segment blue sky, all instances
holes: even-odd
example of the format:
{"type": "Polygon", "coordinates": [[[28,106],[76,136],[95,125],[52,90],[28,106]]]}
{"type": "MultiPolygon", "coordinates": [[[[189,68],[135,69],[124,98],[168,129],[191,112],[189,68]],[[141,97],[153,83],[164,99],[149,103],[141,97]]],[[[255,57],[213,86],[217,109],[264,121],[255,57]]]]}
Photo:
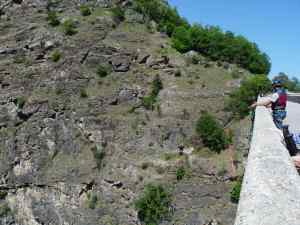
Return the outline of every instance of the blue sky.
{"type": "Polygon", "coordinates": [[[283,72],[287,73],[290,77],[295,76],[300,79],[300,0],[250,0],[246,1],[236,0],[169,0],[170,5],[177,7],[179,13],[191,23],[199,22],[203,25],[218,25],[224,30],[230,30],[237,34],[241,34],[250,40],[257,43],[261,50],[265,52],[270,56],[272,63],[272,69],[270,76],[283,72]]]}

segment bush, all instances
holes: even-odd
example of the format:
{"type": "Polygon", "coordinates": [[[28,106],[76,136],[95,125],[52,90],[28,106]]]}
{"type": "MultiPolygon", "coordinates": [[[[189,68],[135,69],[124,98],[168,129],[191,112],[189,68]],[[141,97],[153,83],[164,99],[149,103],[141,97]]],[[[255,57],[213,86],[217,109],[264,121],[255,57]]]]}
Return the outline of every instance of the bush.
{"type": "Polygon", "coordinates": [[[0,191],[0,200],[1,200],[5,199],[8,193],[5,191],[0,191]]]}
{"type": "Polygon", "coordinates": [[[161,80],[159,76],[157,75],[153,81],[152,84],[152,89],[150,95],[143,98],[142,101],[142,105],[148,110],[152,110],[154,109],[154,105],[157,101],[157,97],[160,91],[161,90],[163,89],[163,85],[161,80]]]}
{"type": "Polygon", "coordinates": [[[80,12],[82,16],[87,16],[91,15],[91,11],[89,7],[85,5],[81,5],[80,8],[80,12]]]}
{"type": "Polygon", "coordinates": [[[88,93],[87,93],[86,89],[82,88],[81,90],[80,88],[80,97],[83,98],[87,98],[88,97],[88,93]]]}
{"type": "Polygon", "coordinates": [[[144,192],[140,197],[135,203],[135,208],[138,212],[138,218],[146,225],[156,225],[160,223],[163,219],[169,215],[169,209],[171,201],[170,196],[170,194],[160,185],[154,185],[150,184],[145,187],[144,192]]]}
{"type": "Polygon", "coordinates": [[[9,207],[7,203],[4,203],[0,204],[0,218],[3,217],[4,217],[10,214],[11,213],[11,209],[9,207]]]}
{"type": "Polygon", "coordinates": [[[61,53],[57,50],[55,50],[51,55],[51,60],[54,62],[58,62],[61,58],[61,53]]]}
{"type": "Polygon", "coordinates": [[[15,103],[19,109],[22,109],[24,106],[26,102],[26,98],[24,97],[17,97],[15,101],[15,103]]]}
{"type": "Polygon", "coordinates": [[[73,21],[70,19],[66,20],[63,24],[63,30],[66,35],[73,35],[77,33],[76,27],[74,21],[73,21]]]}
{"type": "Polygon", "coordinates": [[[104,147],[106,146],[100,145],[96,145],[91,149],[94,155],[95,160],[96,160],[97,167],[99,170],[102,166],[102,163],[105,156],[105,151],[104,147]]]}
{"type": "Polygon", "coordinates": [[[100,65],[99,67],[98,65],[97,71],[98,72],[96,72],[99,77],[101,78],[105,77],[111,72],[110,68],[100,65]]]}
{"type": "Polygon", "coordinates": [[[185,168],[182,166],[180,167],[176,170],[176,177],[178,181],[182,180],[186,174],[185,168]]]}
{"type": "Polygon", "coordinates": [[[87,198],[88,198],[87,205],[88,203],[88,208],[93,209],[95,209],[98,201],[98,198],[96,194],[92,193],[88,193],[87,198]]]}
{"type": "Polygon", "coordinates": [[[237,181],[236,181],[233,187],[231,193],[230,191],[231,200],[233,203],[237,203],[239,202],[240,194],[242,186],[242,180],[240,179],[237,181]]]}
{"type": "Polygon", "coordinates": [[[123,9],[120,7],[118,6],[113,8],[112,7],[111,11],[113,15],[114,18],[118,21],[124,21],[125,19],[125,13],[123,9]]]}
{"type": "Polygon", "coordinates": [[[49,11],[48,14],[47,18],[48,22],[51,26],[57,26],[61,23],[60,22],[57,15],[55,11],[49,11]]]}
{"type": "Polygon", "coordinates": [[[213,116],[206,112],[205,112],[200,118],[197,122],[196,127],[196,131],[200,136],[203,142],[203,144],[209,148],[214,151],[219,152],[227,147],[227,141],[226,136],[224,130],[213,116]]]}
{"type": "Polygon", "coordinates": [[[225,108],[226,110],[231,112],[236,116],[242,118],[248,115],[250,110],[249,111],[249,106],[255,101],[257,100],[257,96],[261,93],[262,94],[264,94],[270,91],[272,87],[271,82],[268,78],[267,76],[261,75],[254,75],[256,76],[251,76],[242,81],[240,88],[239,88],[232,92],[226,102],[226,106],[225,108]]]}

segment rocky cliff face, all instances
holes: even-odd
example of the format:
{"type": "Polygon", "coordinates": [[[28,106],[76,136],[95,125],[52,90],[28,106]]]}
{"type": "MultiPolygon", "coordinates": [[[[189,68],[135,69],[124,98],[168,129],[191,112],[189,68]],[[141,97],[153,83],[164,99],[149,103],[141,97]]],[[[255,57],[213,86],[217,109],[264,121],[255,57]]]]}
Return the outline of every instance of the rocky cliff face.
{"type": "MultiPolygon", "coordinates": [[[[163,224],[189,225],[220,224],[233,224],[236,206],[230,202],[229,192],[231,187],[229,177],[230,165],[226,151],[217,156],[204,149],[199,139],[195,134],[195,123],[203,110],[212,112],[225,124],[231,116],[223,112],[224,96],[237,84],[236,72],[244,73],[233,66],[221,63],[210,62],[200,56],[192,57],[195,53],[181,55],[171,48],[170,40],[163,34],[154,31],[155,23],[145,25],[143,16],[131,9],[129,1],[75,1],[67,0],[55,1],[26,0],[22,1],[1,1],[0,34],[0,224],[37,225],[86,224],[121,225],[140,224],[133,203],[147,183],[163,183],[172,189],[174,216],[163,224]],[[63,25],[52,27],[47,20],[47,10],[56,10],[60,21],[72,20],[77,34],[70,36],[65,34],[63,25]],[[152,82],[157,76],[161,80],[163,87],[152,110],[146,109],[141,100],[150,93],[152,82]],[[125,21],[120,21],[111,9],[116,3],[125,10],[125,21]],[[176,181],[176,171],[179,166],[184,166],[189,175],[181,181],[176,181]],[[93,13],[85,17],[80,14],[79,4],[89,3],[93,13]],[[184,144],[184,156],[178,156],[178,144],[184,144]]],[[[236,141],[242,150],[248,147],[238,137],[236,141]]],[[[241,132],[237,129],[237,135],[248,132],[245,125],[241,132]]]]}

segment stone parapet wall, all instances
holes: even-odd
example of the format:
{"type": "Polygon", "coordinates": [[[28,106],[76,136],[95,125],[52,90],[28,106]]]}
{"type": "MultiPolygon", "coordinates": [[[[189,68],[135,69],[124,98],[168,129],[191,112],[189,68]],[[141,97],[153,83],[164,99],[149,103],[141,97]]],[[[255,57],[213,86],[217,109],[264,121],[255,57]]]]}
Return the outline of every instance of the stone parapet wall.
{"type": "Polygon", "coordinates": [[[252,140],[242,187],[235,225],[300,225],[300,178],[295,168],[287,150],[285,147],[281,131],[276,128],[272,120],[269,110],[264,107],[257,107],[252,140]]]}

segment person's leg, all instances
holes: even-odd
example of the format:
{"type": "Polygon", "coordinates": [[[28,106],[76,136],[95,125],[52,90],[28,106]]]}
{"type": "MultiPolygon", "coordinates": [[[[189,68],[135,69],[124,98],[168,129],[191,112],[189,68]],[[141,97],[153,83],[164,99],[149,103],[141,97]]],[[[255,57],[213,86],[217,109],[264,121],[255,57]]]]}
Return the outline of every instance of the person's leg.
{"type": "Polygon", "coordinates": [[[273,120],[275,124],[278,129],[282,129],[283,125],[283,120],[285,119],[286,115],[286,111],[273,111],[273,120]]]}

